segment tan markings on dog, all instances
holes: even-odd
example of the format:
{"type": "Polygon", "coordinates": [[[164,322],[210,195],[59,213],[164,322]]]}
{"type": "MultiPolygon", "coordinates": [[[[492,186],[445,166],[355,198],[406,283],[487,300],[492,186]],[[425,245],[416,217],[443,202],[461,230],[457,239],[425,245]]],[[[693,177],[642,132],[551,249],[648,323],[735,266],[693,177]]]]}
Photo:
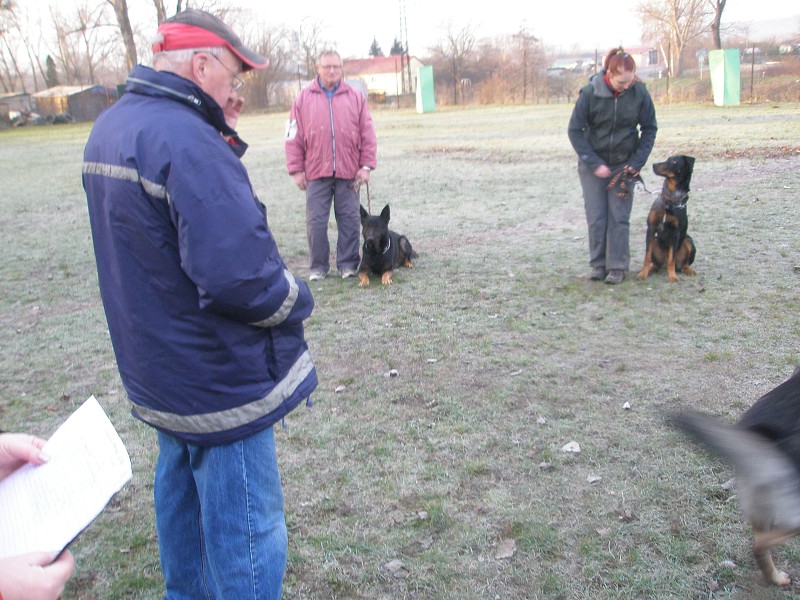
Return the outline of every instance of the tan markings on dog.
{"type": "Polygon", "coordinates": [[[359,280],[359,284],[358,284],[360,288],[366,287],[370,285],[368,274],[364,272],[359,272],[358,275],[359,280]]]}
{"type": "Polygon", "coordinates": [[[679,280],[676,271],[674,249],[670,246],[668,250],[667,257],[667,265],[668,277],[669,281],[673,282],[677,282],[679,280]]]}
{"type": "Polygon", "coordinates": [[[388,285],[393,283],[392,279],[393,273],[393,271],[387,271],[383,273],[381,277],[381,281],[383,285],[388,285]]]}
{"type": "Polygon", "coordinates": [[[772,548],[777,545],[794,537],[800,532],[798,529],[786,531],[781,530],[773,531],[754,531],[755,537],[753,548],[753,553],[758,565],[762,572],[767,583],[780,586],[791,585],[791,577],[786,573],[777,569],[774,564],[772,556],[772,548]]]}

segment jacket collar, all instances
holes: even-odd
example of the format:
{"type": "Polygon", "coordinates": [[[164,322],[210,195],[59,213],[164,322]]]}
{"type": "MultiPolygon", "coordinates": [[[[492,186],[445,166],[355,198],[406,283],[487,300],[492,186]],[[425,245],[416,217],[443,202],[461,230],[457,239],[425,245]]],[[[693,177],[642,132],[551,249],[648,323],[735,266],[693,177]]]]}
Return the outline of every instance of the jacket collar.
{"type": "Polygon", "coordinates": [[[174,73],[167,71],[158,71],[142,65],[137,65],[130,73],[126,81],[126,92],[155,97],[165,98],[180,102],[195,110],[216,129],[225,136],[236,136],[236,132],[226,124],[223,111],[217,102],[193,82],[174,73]]]}

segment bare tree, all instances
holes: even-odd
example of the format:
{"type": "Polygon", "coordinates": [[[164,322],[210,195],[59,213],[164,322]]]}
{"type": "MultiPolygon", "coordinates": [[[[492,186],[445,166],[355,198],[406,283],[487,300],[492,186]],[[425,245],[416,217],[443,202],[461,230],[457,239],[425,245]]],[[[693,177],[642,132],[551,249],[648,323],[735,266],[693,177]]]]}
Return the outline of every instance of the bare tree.
{"type": "Polygon", "coordinates": [[[128,12],[127,0],[105,0],[113,7],[120,32],[125,48],[126,54],[127,67],[129,71],[138,63],[137,50],[131,25],[128,12]]]}
{"type": "Polygon", "coordinates": [[[464,87],[470,84],[469,80],[464,76],[468,68],[471,55],[476,42],[475,34],[472,27],[468,25],[457,31],[454,30],[452,23],[449,23],[446,30],[445,39],[441,41],[431,49],[432,53],[446,64],[453,91],[453,98],[454,104],[458,104],[463,99],[464,87]]]}
{"type": "Polygon", "coordinates": [[[643,39],[649,40],[658,45],[659,49],[667,64],[669,75],[674,76],[681,74],[684,51],[689,43],[707,30],[709,21],[708,0],[643,0],[637,7],[643,26],[643,39]]]}
{"type": "Polygon", "coordinates": [[[536,63],[536,44],[539,40],[534,36],[523,26],[521,26],[519,32],[513,36],[518,45],[519,58],[521,59],[520,66],[522,78],[521,87],[523,104],[527,103],[528,97],[528,92],[531,87],[532,75],[531,67],[536,63]]]}
{"type": "Polygon", "coordinates": [[[248,91],[251,108],[267,108],[273,104],[283,104],[284,100],[280,91],[283,81],[291,78],[293,73],[288,72],[291,61],[291,33],[284,26],[265,27],[259,28],[259,34],[252,46],[260,54],[270,60],[267,68],[254,71],[248,81],[248,91]]]}
{"type": "Polygon", "coordinates": [[[722,49],[722,44],[720,32],[721,26],[721,17],[726,4],[726,0],[707,0],[714,12],[714,16],[711,25],[714,47],[717,49],[722,49]]]}
{"type": "Polygon", "coordinates": [[[320,51],[326,46],[322,33],[323,27],[321,21],[307,18],[302,21],[301,25],[296,37],[298,69],[304,69],[304,76],[307,78],[313,78],[316,73],[316,60],[320,51]]]}
{"type": "Polygon", "coordinates": [[[153,0],[154,6],[156,10],[157,23],[160,24],[167,19],[166,9],[164,4],[164,0],[153,0]]]}
{"type": "Polygon", "coordinates": [[[19,45],[24,44],[25,36],[20,27],[19,13],[20,7],[12,0],[1,0],[0,5],[0,63],[2,63],[2,72],[0,79],[4,92],[11,92],[15,90],[18,83],[23,92],[27,92],[24,75],[19,57],[19,45]]]}
{"type": "Polygon", "coordinates": [[[107,3],[102,3],[91,6],[87,3],[75,7],[75,11],[71,16],[66,17],[51,7],[51,17],[57,40],[59,59],[68,84],[98,83],[98,69],[104,66],[110,70],[115,70],[119,65],[115,60],[119,45],[116,26],[109,20],[106,14],[107,3]]]}

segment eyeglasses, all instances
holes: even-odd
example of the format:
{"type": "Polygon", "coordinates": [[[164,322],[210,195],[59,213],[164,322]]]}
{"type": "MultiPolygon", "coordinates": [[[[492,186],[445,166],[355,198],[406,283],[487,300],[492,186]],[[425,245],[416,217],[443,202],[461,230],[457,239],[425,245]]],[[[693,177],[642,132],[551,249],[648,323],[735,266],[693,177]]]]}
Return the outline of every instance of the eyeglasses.
{"type": "Polygon", "coordinates": [[[218,57],[214,54],[210,52],[204,52],[211,56],[226,70],[231,74],[231,80],[230,85],[231,91],[238,91],[242,87],[244,83],[237,73],[235,72],[229,67],[218,57]]]}

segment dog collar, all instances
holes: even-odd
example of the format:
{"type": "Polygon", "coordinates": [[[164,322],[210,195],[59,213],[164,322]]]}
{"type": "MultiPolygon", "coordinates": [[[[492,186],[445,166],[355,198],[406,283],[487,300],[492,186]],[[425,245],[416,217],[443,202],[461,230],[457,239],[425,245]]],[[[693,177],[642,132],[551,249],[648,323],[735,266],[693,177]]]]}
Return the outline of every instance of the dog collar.
{"type": "Polygon", "coordinates": [[[391,238],[388,238],[388,243],[386,248],[385,249],[382,254],[386,254],[390,248],[391,246],[391,238]]]}
{"type": "Polygon", "coordinates": [[[686,208],[686,200],[688,196],[688,192],[684,192],[678,195],[676,194],[669,194],[662,190],[661,195],[662,200],[668,207],[673,208],[686,208]]]}

